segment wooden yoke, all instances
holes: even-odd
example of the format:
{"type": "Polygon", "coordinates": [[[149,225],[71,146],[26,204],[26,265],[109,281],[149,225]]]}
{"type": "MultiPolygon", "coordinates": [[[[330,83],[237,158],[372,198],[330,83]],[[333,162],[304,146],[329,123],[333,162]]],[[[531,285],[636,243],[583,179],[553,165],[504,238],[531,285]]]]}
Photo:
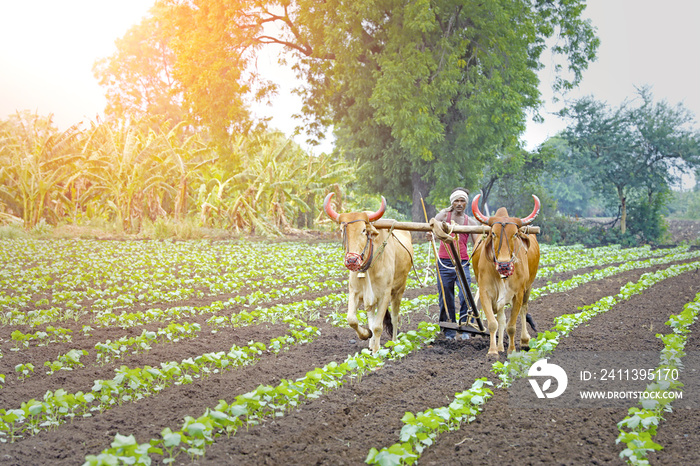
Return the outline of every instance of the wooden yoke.
{"type": "MultiPolygon", "coordinates": [[[[381,219],[372,223],[375,228],[380,229],[388,229],[392,228],[399,230],[417,231],[428,232],[434,231],[429,223],[405,222],[400,222],[389,219],[381,219]]],[[[449,225],[445,222],[442,222],[442,229],[447,233],[451,232],[458,233],[466,233],[471,234],[473,233],[482,234],[490,232],[490,227],[486,225],[456,225],[458,224],[449,225]]],[[[527,226],[521,227],[520,231],[526,234],[540,234],[540,226],[531,226],[527,226]]]]}

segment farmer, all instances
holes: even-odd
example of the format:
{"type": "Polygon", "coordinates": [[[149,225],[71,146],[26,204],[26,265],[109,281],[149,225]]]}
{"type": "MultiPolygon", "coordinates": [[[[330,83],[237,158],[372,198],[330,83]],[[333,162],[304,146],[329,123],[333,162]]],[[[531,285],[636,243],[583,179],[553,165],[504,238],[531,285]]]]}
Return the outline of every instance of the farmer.
{"type": "MultiPolygon", "coordinates": [[[[439,247],[437,262],[439,277],[437,286],[438,288],[440,312],[440,321],[456,322],[454,287],[456,283],[459,289],[458,295],[460,303],[460,310],[459,314],[460,324],[467,322],[468,305],[465,296],[465,291],[458,279],[457,272],[450,258],[450,254],[442,240],[439,247]]],[[[466,189],[461,187],[453,190],[450,196],[450,207],[442,210],[434,217],[435,221],[465,225],[480,225],[477,221],[467,215],[466,210],[468,204],[469,194],[466,189]]],[[[472,245],[478,244],[479,234],[452,234],[456,239],[455,245],[459,255],[456,262],[461,263],[469,286],[471,282],[469,267],[468,241],[471,237],[472,245]]],[[[452,340],[456,338],[456,330],[450,329],[444,329],[445,338],[452,340]]],[[[465,332],[461,332],[461,338],[466,340],[470,336],[465,332]]],[[[432,240],[432,233],[428,232],[428,238],[432,240]]]]}

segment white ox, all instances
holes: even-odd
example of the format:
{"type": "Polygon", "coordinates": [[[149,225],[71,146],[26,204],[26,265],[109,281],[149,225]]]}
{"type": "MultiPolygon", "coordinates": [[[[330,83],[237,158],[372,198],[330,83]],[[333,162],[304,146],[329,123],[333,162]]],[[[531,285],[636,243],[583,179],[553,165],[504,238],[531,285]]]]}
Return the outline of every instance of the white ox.
{"type": "Polygon", "coordinates": [[[383,196],[380,209],[376,212],[364,212],[338,213],[333,209],[330,202],[334,193],[329,193],[324,200],[324,210],[330,218],[340,225],[344,250],[344,266],[350,270],[349,279],[349,296],[347,322],[362,340],[370,339],[369,347],[375,354],[379,349],[383,327],[395,342],[397,335],[400,305],[413,259],[413,250],[410,233],[406,231],[389,231],[385,229],[377,229],[371,224],[384,214],[386,202],[383,196]],[[361,298],[367,314],[368,328],[361,326],[357,318],[357,311],[361,298]]]}
{"type": "Polygon", "coordinates": [[[507,328],[509,338],[508,355],[515,350],[515,334],[517,317],[522,314],[520,348],[526,348],[529,344],[530,337],[526,327],[526,318],[530,293],[538,270],[540,253],[538,242],[534,234],[526,234],[519,229],[533,222],[540,210],[540,200],[534,195],[535,206],[531,214],[524,218],[509,217],[507,210],[502,207],[491,217],[487,217],[480,212],[478,203],[481,193],[472,200],[472,212],[477,220],[491,227],[491,233],[475,246],[472,256],[472,262],[478,287],[482,308],[487,319],[490,336],[490,344],[488,355],[498,356],[500,350],[504,352],[505,304],[513,304],[507,328]]]}

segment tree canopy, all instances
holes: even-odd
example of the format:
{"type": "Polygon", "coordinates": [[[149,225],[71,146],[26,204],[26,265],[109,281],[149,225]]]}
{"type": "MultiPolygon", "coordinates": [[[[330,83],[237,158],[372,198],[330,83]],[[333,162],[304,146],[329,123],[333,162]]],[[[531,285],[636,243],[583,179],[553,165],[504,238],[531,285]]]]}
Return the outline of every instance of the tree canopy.
{"type": "Polygon", "coordinates": [[[621,212],[621,229],[623,234],[626,228],[627,208],[630,195],[645,196],[645,203],[649,206],[656,204],[656,197],[669,190],[669,185],[678,179],[682,172],[688,172],[700,164],[700,134],[691,126],[694,117],[683,105],[671,106],[666,101],[654,102],[652,92],[647,88],[638,89],[638,102],[625,102],[617,108],[611,108],[608,104],[589,97],[578,100],[565,114],[572,120],[564,135],[573,151],[570,155],[570,162],[584,180],[602,194],[612,188],[616,192],[621,212]]]}
{"type": "Polygon", "coordinates": [[[151,16],[146,17],[138,24],[129,29],[125,35],[115,41],[117,51],[112,56],[98,60],[93,67],[93,72],[100,85],[105,88],[107,101],[105,112],[107,118],[141,120],[157,116],[161,120],[170,120],[175,123],[182,121],[184,117],[181,105],[183,99],[182,90],[173,74],[177,57],[172,47],[172,42],[176,33],[173,23],[167,16],[167,11],[158,3],[151,9],[151,16]]]}
{"type": "MultiPolygon", "coordinates": [[[[252,127],[248,102],[269,97],[275,88],[255,73],[254,58],[262,46],[282,46],[282,61],[292,64],[303,84],[298,90],[303,99],[302,113],[306,130],[315,138],[332,126],[339,152],[362,163],[359,179],[365,186],[395,199],[412,200],[417,214],[417,195],[431,193],[434,201],[456,185],[475,186],[485,163],[492,159],[497,150],[514,149],[525,126],[526,112],[540,106],[537,71],[543,66],[540,59],[548,38],[559,37],[552,50],[563,57],[566,65],[553,85],[561,91],[575,86],[599,46],[592,25],[581,17],[585,4],[584,0],[413,0],[407,3],[390,0],[296,0],[160,0],[151,12],[157,24],[172,25],[161,29],[168,40],[168,50],[174,54],[171,73],[181,97],[180,104],[187,118],[220,134],[252,127]]],[[[103,66],[104,74],[120,79],[110,67],[103,66]]],[[[141,92],[131,84],[120,92],[141,92]]],[[[143,69],[134,73],[152,73],[159,68],[143,69]]],[[[118,53],[109,60],[126,62],[118,53]]]]}

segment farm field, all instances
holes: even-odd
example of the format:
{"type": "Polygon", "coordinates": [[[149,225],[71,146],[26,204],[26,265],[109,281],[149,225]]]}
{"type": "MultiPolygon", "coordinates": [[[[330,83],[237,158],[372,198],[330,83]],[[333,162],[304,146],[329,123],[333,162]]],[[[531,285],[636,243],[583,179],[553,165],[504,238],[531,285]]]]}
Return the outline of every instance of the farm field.
{"type": "MultiPolygon", "coordinates": [[[[420,464],[621,464],[620,452],[642,460],[654,441],[664,449],[647,453],[652,464],[700,464],[700,388],[693,370],[700,367],[700,330],[696,321],[700,306],[700,250],[681,247],[664,249],[545,247],[529,308],[541,333],[528,356],[487,360],[488,338],[448,341],[438,332],[435,276],[426,274],[427,245],[416,245],[416,275],[411,273],[402,308],[401,341],[372,357],[345,322],[347,279],[338,243],[285,242],[30,240],[0,240],[0,459],[4,465],[51,464],[229,464],[254,465],[363,464],[368,457],[381,465],[416,461],[420,464]],[[634,417],[628,408],[641,407],[637,399],[591,407],[529,405],[513,396],[529,365],[544,356],[556,362],[559,355],[628,351],[654,353],[657,365],[680,370],[669,389],[682,390],[683,399],[672,402],[673,413],[648,404],[634,417]]],[[[640,391],[660,389],[645,379],[634,386],[640,391]]]]}

